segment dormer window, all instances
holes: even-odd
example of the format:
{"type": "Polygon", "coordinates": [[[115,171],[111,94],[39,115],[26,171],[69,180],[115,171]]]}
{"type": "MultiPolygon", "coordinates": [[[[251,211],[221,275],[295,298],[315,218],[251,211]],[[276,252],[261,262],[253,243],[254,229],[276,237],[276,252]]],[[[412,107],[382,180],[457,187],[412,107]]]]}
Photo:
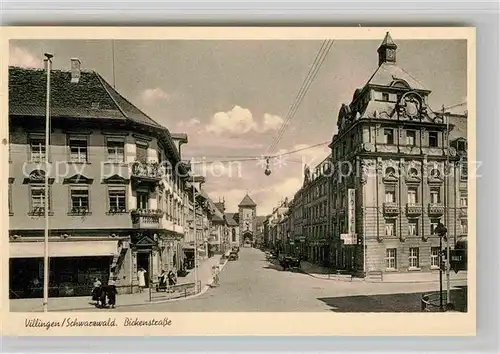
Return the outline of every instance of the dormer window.
{"type": "Polygon", "coordinates": [[[457,151],[461,152],[465,152],[467,149],[466,141],[464,140],[458,140],[457,143],[457,151]]]}
{"type": "Polygon", "coordinates": [[[438,133],[436,132],[429,132],[429,147],[438,147],[438,133]]]}
{"type": "Polygon", "coordinates": [[[394,133],[393,129],[384,129],[384,140],[385,144],[389,144],[390,145],[394,144],[394,133]]]}

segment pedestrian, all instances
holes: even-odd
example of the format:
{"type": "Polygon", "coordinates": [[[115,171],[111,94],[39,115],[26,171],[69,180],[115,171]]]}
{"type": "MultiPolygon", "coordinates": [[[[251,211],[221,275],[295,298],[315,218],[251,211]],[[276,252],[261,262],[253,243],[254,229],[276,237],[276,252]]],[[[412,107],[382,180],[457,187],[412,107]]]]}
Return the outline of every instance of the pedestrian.
{"type": "Polygon", "coordinates": [[[116,304],[117,289],[116,288],[115,281],[111,279],[106,289],[106,293],[108,298],[108,302],[111,308],[114,309],[116,304]]]}
{"type": "Polygon", "coordinates": [[[168,279],[169,292],[173,292],[174,290],[172,288],[176,283],[176,277],[173,271],[171,269],[168,273],[167,277],[168,279]]]}
{"type": "Polygon", "coordinates": [[[107,301],[106,303],[107,297],[107,290],[105,286],[101,286],[100,296],[99,297],[99,301],[97,307],[102,308],[108,307],[107,306],[107,301]]]}
{"type": "Polygon", "coordinates": [[[138,271],[139,293],[140,292],[141,294],[146,286],[146,280],[145,282],[147,272],[141,267],[138,271]]]}
{"type": "Polygon", "coordinates": [[[99,304],[102,288],[102,284],[99,278],[95,278],[94,280],[92,292],[91,293],[92,297],[92,301],[94,301],[96,306],[100,305],[99,304]]]}
{"type": "Polygon", "coordinates": [[[220,285],[219,278],[219,267],[217,266],[213,266],[213,276],[214,280],[213,283],[215,286],[219,286],[220,285]]]}
{"type": "Polygon", "coordinates": [[[157,287],[157,291],[163,289],[167,288],[168,291],[168,289],[167,274],[165,270],[162,270],[161,274],[159,278],[159,286],[157,287]]]}

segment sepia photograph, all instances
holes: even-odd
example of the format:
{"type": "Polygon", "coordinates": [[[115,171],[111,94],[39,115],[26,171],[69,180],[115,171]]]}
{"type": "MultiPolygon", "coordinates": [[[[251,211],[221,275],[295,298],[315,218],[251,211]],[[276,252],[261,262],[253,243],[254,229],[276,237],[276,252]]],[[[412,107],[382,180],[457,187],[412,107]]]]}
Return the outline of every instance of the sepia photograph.
{"type": "MultiPolygon", "coordinates": [[[[235,312],[342,313],[465,313],[469,312],[468,239],[476,236],[469,224],[469,193],[476,167],[468,154],[475,117],[470,107],[470,44],[466,38],[423,38],[399,37],[396,30],[377,30],[380,35],[354,39],[331,36],[295,39],[54,39],[10,39],[8,50],[8,164],[2,188],[8,191],[8,241],[3,256],[8,258],[8,311],[12,313],[97,313],[112,317],[117,313],[235,312]]],[[[27,318],[26,327],[46,326],[40,317],[27,318]]]]}

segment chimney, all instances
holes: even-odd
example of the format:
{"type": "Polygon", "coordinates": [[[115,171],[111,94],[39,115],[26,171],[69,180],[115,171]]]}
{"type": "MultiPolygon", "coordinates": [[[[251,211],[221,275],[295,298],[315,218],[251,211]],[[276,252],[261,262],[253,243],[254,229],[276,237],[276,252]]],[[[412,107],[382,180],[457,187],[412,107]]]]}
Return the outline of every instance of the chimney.
{"type": "Polygon", "coordinates": [[[81,61],[77,58],[71,58],[71,83],[78,83],[80,78],[81,72],[81,61]]]}

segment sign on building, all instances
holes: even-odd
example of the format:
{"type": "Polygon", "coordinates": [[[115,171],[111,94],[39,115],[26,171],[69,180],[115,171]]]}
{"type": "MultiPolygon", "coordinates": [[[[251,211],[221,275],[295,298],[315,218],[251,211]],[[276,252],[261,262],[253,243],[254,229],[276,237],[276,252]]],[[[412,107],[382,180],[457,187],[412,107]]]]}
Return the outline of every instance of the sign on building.
{"type": "Polygon", "coordinates": [[[356,233],[355,222],[355,189],[348,189],[348,228],[347,233],[353,235],[356,233]]]}
{"type": "Polygon", "coordinates": [[[341,234],[340,237],[344,244],[345,245],[353,245],[357,243],[357,238],[356,234],[341,234]]]}

